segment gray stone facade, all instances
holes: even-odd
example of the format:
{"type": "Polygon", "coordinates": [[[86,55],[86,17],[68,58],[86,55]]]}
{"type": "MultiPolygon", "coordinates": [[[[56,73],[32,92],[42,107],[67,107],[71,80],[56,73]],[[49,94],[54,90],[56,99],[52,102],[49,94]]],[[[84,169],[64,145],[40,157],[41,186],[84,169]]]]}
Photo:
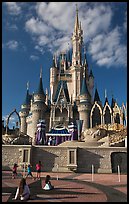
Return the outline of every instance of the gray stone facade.
{"type": "Polygon", "coordinates": [[[112,173],[115,167],[117,171],[117,165],[120,165],[121,170],[123,173],[127,172],[127,148],[125,147],[110,147],[106,148],[88,147],[68,147],[50,146],[52,147],[45,146],[17,145],[3,145],[2,148],[2,169],[4,170],[8,169],[12,169],[14,163],[17,162],[19,165],[19,170],[22,170],[22,166],[24,163],[28,164],[30,162],[33,167],[33,171],[35,171],[35,167],[36,163],[40,160],[42,162],[43,166],[43,171],[53,172],[57,172],[57,164],[58,166],[58,171],[60,172],[68,172],[74,170],[77,172],[82,172],[91,173],[91,166],[94,165],[94,172],[97,173],[112,173]],[[25,162],[24,153],[25,150],[28,150],[28,153],[26,162],[25,162]],[[70,164],[70,151],[73,151],[74,155],[73,154],[73,159],[70,164]],[[115,157],[113,156],[112,158],[112,153],[114,153],[115,157]]]}

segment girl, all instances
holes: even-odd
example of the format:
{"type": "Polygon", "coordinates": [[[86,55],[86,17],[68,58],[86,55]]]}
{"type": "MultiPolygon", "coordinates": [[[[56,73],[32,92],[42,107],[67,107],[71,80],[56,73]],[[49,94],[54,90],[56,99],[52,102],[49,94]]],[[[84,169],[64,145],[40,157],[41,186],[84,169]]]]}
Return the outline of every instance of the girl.
{"type": "Polygon", "coordinates": [[[32,165],[28,164],[27,172],[28,171],[26,178],[27,177],[30,175],[32,178],[33,176],[33,180],[34,178],[31,171],[31,166],[32,165]]]}
{"type": "Polygon", "coordinates": [[[41,179],[40,178],[41,169],[42,165],[40,160],[38,164],[36,164],[37,177],[37,179],[41,179]]]}
{"type": "Polygon", "coordinates": [[[12,178],[15,179],[15,177],[17,174],[17,168],[18,166],[15,162],[12,170],[12,178]]]}
{"type": "Polygon", "coordinates": [[[50,190],[54,189],[54,186],[51,185],[50,179],[51,179],[50,175],[47,175],[45,179],[45,186],[42,188],[45,190],[50,190]]]}
{"type": "Polygon", "coordinates": [[[22,178],[20,182],[19,187],[17,189],[16,193],[15,198],[12,199],[14,200],[18,200],[16,199],[24,200],[28,200],[30,197],[30,191],[28,185],[26,183],[26,179],[24,178],[22,178]]]}

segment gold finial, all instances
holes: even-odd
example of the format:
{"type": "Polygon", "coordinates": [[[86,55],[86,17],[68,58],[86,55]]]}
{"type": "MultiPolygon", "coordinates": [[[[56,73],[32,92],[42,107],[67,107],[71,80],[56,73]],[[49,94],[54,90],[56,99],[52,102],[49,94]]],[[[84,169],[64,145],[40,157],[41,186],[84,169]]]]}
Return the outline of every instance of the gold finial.
{"type": "Polygon", "coordinates": [[[107,90],[105,88],[105,99],[107,96],[107,90]]]}
{"type": "Polygon", "coordinates": [[[40,78],[42,78],[42,66],[41,64],[40,73],[40,78]]]}
{"type": "Polygon", "coordinates": [[[29,90],[29,80],[27,83],[27,90],[29,90]]]}
{"type": "Polygon", "coordinates": [[[78,16],[78,12],[77,3],[76,6],[76,18],[75,23],[74,30],[77,34],[77,32],[79,28],[79,23],[78,16]]]}
{"type": "Polygon", "coordinates": [[[78,5],[76,3],[76,11],[78,14],[78,5]]]}

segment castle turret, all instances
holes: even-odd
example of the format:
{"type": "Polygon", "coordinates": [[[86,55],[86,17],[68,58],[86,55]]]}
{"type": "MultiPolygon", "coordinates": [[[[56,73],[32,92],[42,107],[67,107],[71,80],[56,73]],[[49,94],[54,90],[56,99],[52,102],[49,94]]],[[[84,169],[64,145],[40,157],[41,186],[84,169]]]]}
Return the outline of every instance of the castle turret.
{"type": "Polygon", "coordinates": [[[29,95],[29,83],[27,83],[27,90],[26,97],[24,102],[21,106],[21,109],[19,113],[21,121],[21,124],[20,131],[24,133],[25,134],[27,134],[27,128],[26,117],[28,116],[30,108],[30,105],[31,95],[29,95]]]}
{"type": "Polygon", "coordinates": [[[53,56],[53,64],[51,68],[50,69],[50,91],[51,97],[50,95],[51,99],[51,104],[54,98],[55,92],[57,85],[57,74],[58,72],[57,67],[56,56],[53,56]]]}
{"type": "Polygon", "coordinates": [[[78,108],[79,114],[79,119],[84,121],[83,122],[82,132],[86,129],[90,127],[90,121],[89,117],[90,118],[91,102],[91,98],[90,94],[88,90],[87,83],[86,84],[85,70],[84,73],[82,84],[80,95],[79,97],[80,101],[78,108]]]}
{"type": "Polygon", "coordinates": [[[88,82],[89,86],[89,90],[91,97],[93,96],[94,82],[94,78],[93,74],[92,69],[90,69],[89,80],[89,84],[88,82]]]}
{"type": "Polygon", "coordinates": [[[45,103],[46,97],[44,93],[42,81],[42,69],[41,67],[40,75],[40,79],[38,89],[34,94],[34,100],[32,104],[32,122],[33,130],[32,134],[33,140],[34,143],[35,135],[35,134],[37,130],[37,125],[39,122],[39,120],[41,120],[45,118],[45,112],[47,107],[45,103]]]}

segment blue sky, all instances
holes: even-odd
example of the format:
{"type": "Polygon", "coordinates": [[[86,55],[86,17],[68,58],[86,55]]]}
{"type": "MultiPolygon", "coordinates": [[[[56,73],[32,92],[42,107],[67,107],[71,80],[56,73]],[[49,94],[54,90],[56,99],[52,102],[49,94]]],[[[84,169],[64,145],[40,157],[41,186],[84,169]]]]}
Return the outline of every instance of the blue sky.
{"type": "MultiPolygon", "coordinates": [[[[76,3],[77,3],[79,12],[79,20],[81,21],[83,30],[84,44],[86,48],[89,69],[92,68],[95,79],[95,85],[97,87],[102,103],[104,103],[104,93],[106,88],[109,103],[111,103],[112,94],[117,101],[118,105],[122,106],[122,102],[126,103],[127,97],[127,2],[50,2],[51,3],[43,2],[4,2],[2,5],[2,118],[6,120],[7,116],[12,112],[14,108],[19,112],[21,105],[24,101],[26,93],[26,85],[29,80],[30,89],[29,89],[31,93],[36,91],[39,82],[40,70],[41,64],[43,69],[43,82],[44,92],[47,87],[49,91],[49,74],[52,63],[52,57],[55,52],[58,55],[60,51],[68,50],[68,47],[72,48],[71,37],[73,32],[76,12],[76,3]]],[[[15,125],[15,121],[17,120],[17,116],[13,115],[10,121],[10,125],[15,125]]]]}

